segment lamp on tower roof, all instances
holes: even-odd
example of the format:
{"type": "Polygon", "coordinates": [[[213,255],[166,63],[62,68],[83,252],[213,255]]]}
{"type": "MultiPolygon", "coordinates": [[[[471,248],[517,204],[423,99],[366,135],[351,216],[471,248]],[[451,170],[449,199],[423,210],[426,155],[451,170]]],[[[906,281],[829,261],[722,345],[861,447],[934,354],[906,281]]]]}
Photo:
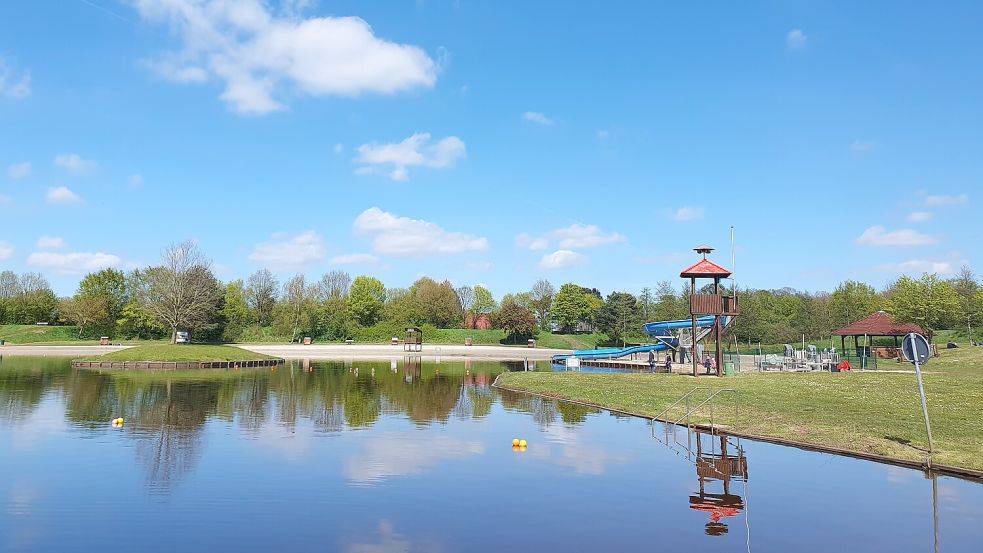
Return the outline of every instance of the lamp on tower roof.
{"type": "Polygon", "coordinates": [[[703,259],[706,259],[706,256],[714,251],[714,247],[704,244],[696,247],[694,250],[696,252],[703,255],[703,259]]]}

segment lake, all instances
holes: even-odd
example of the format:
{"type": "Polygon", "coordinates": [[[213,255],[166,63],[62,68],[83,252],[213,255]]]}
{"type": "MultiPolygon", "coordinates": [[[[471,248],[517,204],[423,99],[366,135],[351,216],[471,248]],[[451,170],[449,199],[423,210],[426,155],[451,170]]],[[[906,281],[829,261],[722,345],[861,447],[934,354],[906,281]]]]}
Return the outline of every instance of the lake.
{"type": "Polygon", "coordinates": [[[983,483],[947,477],[929,478],[921,471],[752,441],[699,434],[580,406],[498,391],[490,387],[497,373],[521,369],[523,363],[386,361],[291,362],[274,370],[163,373],[74,371],[66,358],[0,358],[0,550],[37,552],[262,551],[382,553],[420,551],[807,551],[978,551],[983,540],[983,483]],[[512,449],[513,437],[529,441],[525,452],[512,449]],[[114,417],[124,417],[122,429],[109,424],[114,417]]]}

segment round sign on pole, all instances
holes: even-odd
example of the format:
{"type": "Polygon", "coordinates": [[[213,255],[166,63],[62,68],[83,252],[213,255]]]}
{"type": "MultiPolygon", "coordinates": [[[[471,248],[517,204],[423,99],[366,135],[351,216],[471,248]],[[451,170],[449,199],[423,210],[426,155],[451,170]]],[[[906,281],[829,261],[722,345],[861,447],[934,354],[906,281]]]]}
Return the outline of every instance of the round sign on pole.
{"type": "Polygon", "coordinates": [[[913,363],[923,364],[927,363],[930,356],[930,346],[928,340],[919,334],[911,333],[904,338],[902,346],[902,352],[906,360],[913,363]]]}

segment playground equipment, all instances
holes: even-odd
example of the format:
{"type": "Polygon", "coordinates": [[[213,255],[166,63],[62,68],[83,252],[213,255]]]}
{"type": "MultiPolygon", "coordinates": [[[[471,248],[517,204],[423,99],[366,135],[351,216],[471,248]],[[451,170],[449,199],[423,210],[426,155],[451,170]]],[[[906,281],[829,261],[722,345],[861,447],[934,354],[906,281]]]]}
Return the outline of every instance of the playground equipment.
{"type": "MultiPolygon", "coordinates": [[[[691,356],[694,342],[698,344],[714,329],[716,318],[709,316],[698,318],[696,340],[693,339],[692,326],[692,320],[663,321],[646,323],[643,327],[649,336],[656,339],[659,343],[617,348],[582,350],[576,350],[572,354],[556,355],[552,357],[552,363],[557,364],[563,363],[570,367],[579,365],[579,360],[618,359],[634,354],[668,350],[681,351],[691,356]]],[[[724,329],[733,321],[733,317],[726,317],[723,324],[724,329]]]]}

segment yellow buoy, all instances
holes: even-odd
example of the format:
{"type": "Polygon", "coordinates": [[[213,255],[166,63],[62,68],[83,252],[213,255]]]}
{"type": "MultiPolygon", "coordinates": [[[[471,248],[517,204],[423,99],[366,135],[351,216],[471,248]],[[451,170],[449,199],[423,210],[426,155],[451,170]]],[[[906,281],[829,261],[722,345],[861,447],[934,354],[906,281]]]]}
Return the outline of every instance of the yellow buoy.
{"type": "Polygon", "coordinates": [[[520,444],[520,440],[518,439],[513,439],[512,441],[512,445],[515,446],[519,446],[520,444]]]}
{"type": "Polygon", "coordinates": [[[518,448],[520,452],[525,452],[527,449],[527,447],[525,446],[521,446],[518,448]]]}
{"type": "Polygon", "coordinates": [[[121,416],[119,419],[118,417],[118,423],[119,425],[123,425],[124,424],[124,420],[121,416]]]}
{"type": "Polygon", "coordinates": [[[512,447],[513,452],[514,451],[519,451],[520,449],[521,448],[517,445],[516,445],[512,447]]]}
{"type": "Polygon", "coordinates": [[[523,439],[521,441],[520,439],[518,445],[523,448],[527,447],[527,441],[523,439]]]}

